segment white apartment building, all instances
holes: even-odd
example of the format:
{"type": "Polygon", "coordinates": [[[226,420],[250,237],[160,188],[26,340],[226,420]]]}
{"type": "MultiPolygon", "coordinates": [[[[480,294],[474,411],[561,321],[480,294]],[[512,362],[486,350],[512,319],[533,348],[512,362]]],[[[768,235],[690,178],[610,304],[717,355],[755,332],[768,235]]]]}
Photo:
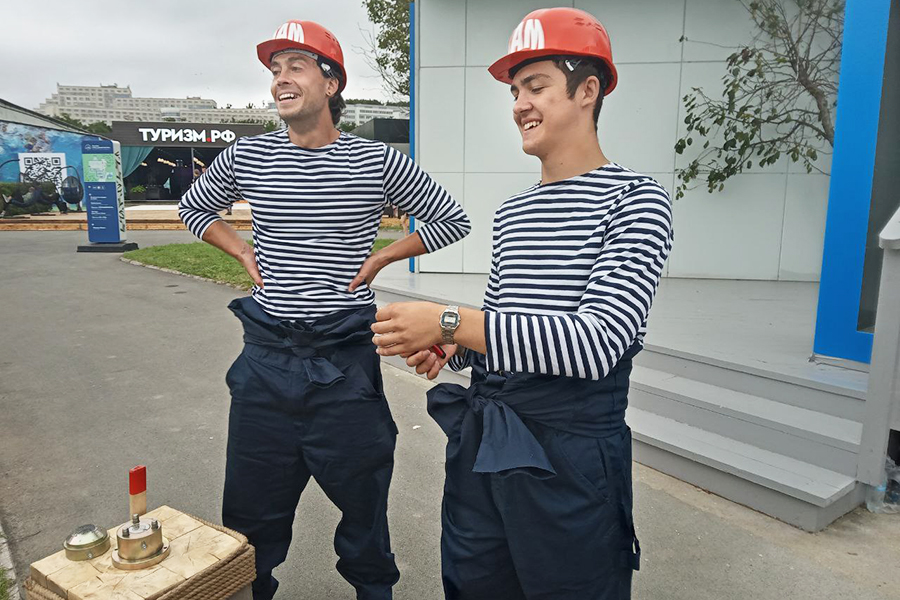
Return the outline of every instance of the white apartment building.
{"type": "Polygon", "coordinates": [[[279,122],[278,116],[273,103],[269,103],[265,108],[218,108],[216,101],[195,96],[183,98],[151,98],[133,97],[130,86],[120,87],[114,84],[107,86],[66,86],[57,84],[57,92],[40,105],[36,112],[53,117],[59,117],[64,113],[86,123],[103,121],[110,125],[112,121],[161,121],[171,119],[178,121],[206,123],[222,123],[251,120],[279,122]]]}
{"type": "MultiPolygon", "coordinates": [[[[87,124],[102,121],[110,125],[114,121],[158,121],[171,120],[198,123],[223,123],[252,120],[259,121],[271,121],[281,124],[273,101],[264,108],[218,108],[216,101],[195,96],[183,98],[162,98],[134,97],[130,86],[120,87],[116,84],[96,86],[70,86],[57,84],[57,92],[41,104],[35,111],[50,117],[59,117],[64,113],[87,124]]],[[[342,121],[356,127],[376,118],[409,119],[409,107],[351,103],[347,105],[342,121]]]]}
{"type": "Polygon", "coordinates": [[[342,122],[352,124],[357,127],[373,119],[378,118],[409,119],[409,108],[404,106],[390,106],[366,104],[358,104],[351,101],[347,105],[342,118],[342,122]]]}

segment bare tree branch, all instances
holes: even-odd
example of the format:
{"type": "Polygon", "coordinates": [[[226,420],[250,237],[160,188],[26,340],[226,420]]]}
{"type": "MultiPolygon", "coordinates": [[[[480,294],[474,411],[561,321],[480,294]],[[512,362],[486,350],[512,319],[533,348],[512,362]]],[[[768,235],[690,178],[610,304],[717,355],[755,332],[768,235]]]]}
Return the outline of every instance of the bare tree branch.
{"type": "Polygon", "coordinates": [[[409,52],[409,14],[410,0],[362,0],[362,4],[366,8],[370,22],[375,26],[374,32],[360,28],[367,48],[356,49],[364,58],[369,66],[381,76],[385,91],[393,98],[409,98],[410,61],[409,52]]]}

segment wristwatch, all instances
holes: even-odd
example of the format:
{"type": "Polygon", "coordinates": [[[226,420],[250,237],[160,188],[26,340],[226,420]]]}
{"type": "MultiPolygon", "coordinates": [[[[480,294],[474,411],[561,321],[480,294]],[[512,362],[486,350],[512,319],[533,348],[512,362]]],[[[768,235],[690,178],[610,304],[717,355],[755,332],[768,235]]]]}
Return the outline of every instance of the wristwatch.
{"type": "Polygon", "coordinates": [[[442,335],[442,342],[445,344],[454,344],[454,334],[459,325],[461,320],[458,306],[446,306],[440,317],[440,324],[442,335]]]}

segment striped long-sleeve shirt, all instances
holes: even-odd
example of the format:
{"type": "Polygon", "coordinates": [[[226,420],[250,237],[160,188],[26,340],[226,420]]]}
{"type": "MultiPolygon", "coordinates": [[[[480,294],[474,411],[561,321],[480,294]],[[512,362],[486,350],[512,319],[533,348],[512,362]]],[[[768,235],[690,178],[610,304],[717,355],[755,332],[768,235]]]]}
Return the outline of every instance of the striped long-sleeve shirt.
{"type": "Polygon", "coordinates": [[[333,144],[313,149],[300,148],[289,140],[286,129],[258,136],[242,138],[222,152],[182,198],[178,213],[189,229],[201,239],[210,225],[221,218],[218,213],[242,198],[251,205],[254,246],[264,288],[254,287],[251,294],[271,316],[288,319],[312,319],[343,310],[366,306],[374,303],[374,293],[364,284],[352,292],[346,290],[373,247],[385,202],[393,203],[426,224],[417,230],[428,253],[462,239],[470,230],[470,222],[460,206],[407,156],[384,144],[343,133],[333,144]]]}
{"type": "MultiPolygon", "coordinates": [[[[487,369],[493,371],[527,372],[592,379],[602,379],[634,342],[642,342],[650,307],[672,244],[672,212],[668,193],[654,180],[612,163],[586,174],[550,184],[534,186],[506,200],[497,211],[494,218],[492,265],[484,301],[487,369]]],[[[451,368],[459,369],[468,365],[470,354],[451,361],[451,368]]]]}

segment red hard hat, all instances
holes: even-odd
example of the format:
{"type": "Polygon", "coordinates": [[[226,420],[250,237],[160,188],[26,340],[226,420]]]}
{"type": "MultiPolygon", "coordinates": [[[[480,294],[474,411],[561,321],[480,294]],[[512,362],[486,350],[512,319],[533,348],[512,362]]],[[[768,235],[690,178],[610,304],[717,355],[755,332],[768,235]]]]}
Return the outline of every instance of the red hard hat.
{"type": "Polygon", "coordinates": [[[344,65],[342,49],[336,37],[328,30],[315,22],[309,21],[291,20],[280,26],[269,40],[258,44],[257,51],[259,59],[266,67],[270,69],[272,56],[277,52],[288,49],[299,49],[314,53],[338,66],[341,75],[339,93],[343,90],[347,81],[344,65]]]}
{"type": "Polygon", "coordinates": [[[610,93],[617,85],[617,71],[613,63],[609,36],[602,24],[593,15],[578,9],[561,7],[535,10],[527,15],[513,32],[509,42],[508,54],[489,67],[489,71],[498,81],[511,84],[510,70],[528,60],[543,57],[560,55],[565,56],[582,56],[595,58],[605,63],[611,72],[611,81],[605,93],[610,93]]]}

